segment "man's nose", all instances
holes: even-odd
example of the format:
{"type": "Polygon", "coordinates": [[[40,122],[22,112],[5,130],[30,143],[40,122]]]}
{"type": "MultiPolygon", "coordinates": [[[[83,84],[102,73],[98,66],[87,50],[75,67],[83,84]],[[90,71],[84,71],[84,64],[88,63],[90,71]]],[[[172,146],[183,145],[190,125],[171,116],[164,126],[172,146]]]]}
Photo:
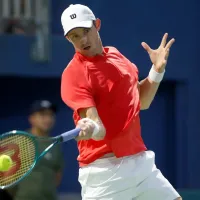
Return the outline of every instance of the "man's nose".
{"type": "Polygon", "coordinates": [[[87,42],[87,36],[83,36],[80,41],[81,43],[81,45],[85,45],[87,42]]]}

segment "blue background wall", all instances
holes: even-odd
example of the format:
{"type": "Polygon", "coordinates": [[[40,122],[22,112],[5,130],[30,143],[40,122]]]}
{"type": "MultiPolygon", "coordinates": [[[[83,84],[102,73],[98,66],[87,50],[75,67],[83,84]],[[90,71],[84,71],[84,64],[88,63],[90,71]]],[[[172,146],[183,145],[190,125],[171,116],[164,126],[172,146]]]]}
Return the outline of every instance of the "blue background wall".
{"type": "MultiPolygon", "coordinates": [[[[88,5],[102,21],[102,28],[100,32],[104,45],[111,45],[115,46],[134,63],[138,66],[140,73],[140,79],[146,77],[151,66],[147,53],[143,49],[140,44],[143,41],[147,42],[153,48],[157,48],[164,33],[168,32],[170,37],[175,37],[176,41],[171,50],[165,78],[151,107],[148,111],[141,111],[142,128],[144,139],[148,147],[156,152],[156,161],[158,166],[164,174],[173,184],[176,188],[200,188],[200,166],[200,131],[199,124],[200,102],[199,77],[200,71],[198,57],[200,41],[197,37],[200,33],[200,15],[197,9],[200,3],[196,0],[185,1],[181,0],[172,0],[164,1],[154,0],[150,1],[146,0],[140,1],[122,0],[100,0],[102,1],[92,0],[78,1],[74,0],[73,3],[80,3],[88,5]]],[[[28,127],[28,123],[27,119],[29,106],[32,100],[46,98],[51,100],[59,105],[59,109],[56,126],[52,135],[56,135],[65,130],[74,127],[72,120],[72,113],[70,109],[65,106],[60,97],[60,77],[63,70],[73,55],[73,49],[68,42],[64,39],[60,22],[60,16],[62,12],[72,1],[61,0],[52,2],[53,7],[52,11],[52,38],[51,47],[52,53],[50,62],[38,63],[31,60],[30,53],[30,48],[35,38],[20,36],[0,36],[0,88],[1,94],[0,103],[1,107],[0,118],[0,132],[3,132],[14,129],[24,129],[28,127]]],[[[64,192],[68,191],[73,192],[81,191],[77,179],[77,172],[78,168],[76,160],[77,153],[76,144],[73,140],[63,146],[65,156],[66,164],[63,181],[59,191],[64,192]]]]}

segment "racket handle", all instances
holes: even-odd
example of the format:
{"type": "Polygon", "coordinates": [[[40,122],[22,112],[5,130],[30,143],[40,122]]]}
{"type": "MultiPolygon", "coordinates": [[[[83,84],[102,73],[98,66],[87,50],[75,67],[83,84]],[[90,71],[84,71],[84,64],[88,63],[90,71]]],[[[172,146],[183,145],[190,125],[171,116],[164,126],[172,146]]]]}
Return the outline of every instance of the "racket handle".
{"type": "Polygon", "coordinates": [[[77,135],[78,137],[78,135],[81,130],[80,128],[76,128],[70,131],[64,132],[66,133],[61,134],[62,139],[63,137],[63,142],[65,142],[69,140],[74,139],[77,135]]]}

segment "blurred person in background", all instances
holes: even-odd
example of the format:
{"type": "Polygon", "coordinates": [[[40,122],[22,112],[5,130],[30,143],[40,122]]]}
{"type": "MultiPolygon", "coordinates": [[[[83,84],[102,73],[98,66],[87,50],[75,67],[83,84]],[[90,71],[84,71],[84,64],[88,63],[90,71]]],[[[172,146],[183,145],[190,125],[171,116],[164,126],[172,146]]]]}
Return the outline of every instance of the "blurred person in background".
{"type": "Polygon", "coordinates": [[[18,20],[10,20],[6,25],[4,31],[4,33],[9,34],[15,34],[22,35],[26,34],[25,28],[23,24],[18,20]]]}
{"type": "MultiPolygon", "coordinates": [[[[57,200],[57,188],[61,182],[62,176],[63,163],[63,159],[61,150],[60,146],[56,146],[56,147],[46,154],[43,159],[41,159],[37,165],[30,174],[29,176],[19,183],[16,187],[9,191],[13,198],[13,200],[57,200]]],[[[28,117],[31,127],[26,131],[36,136],[43,137],[49,137],[52,129],[55,123],[56,106],[50,102],[46,100],[42,100],[40,101],[35,101],[31,106],[29,118],[28,117]]],[[[41,148],[41,151],[47,147],[47,143],[42,141],[39,145],[39,151],[41,148]]]]}

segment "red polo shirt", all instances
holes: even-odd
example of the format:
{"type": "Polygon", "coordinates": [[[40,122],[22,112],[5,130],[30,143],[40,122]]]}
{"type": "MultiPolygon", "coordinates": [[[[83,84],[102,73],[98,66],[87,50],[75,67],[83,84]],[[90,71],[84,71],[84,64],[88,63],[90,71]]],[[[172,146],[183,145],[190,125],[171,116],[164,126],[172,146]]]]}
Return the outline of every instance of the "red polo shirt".
{"type": "Polygon", "coordinates": [[[80,118],[77,111],[82,108],[96,107],[99,115],[106,129],[106,135],[103,141],[95,141],[91,139],[86,141],[79,141],[78,144],[79,153],[78,160],[81,167],[88,164],[108,153],[113,152],[116,157],[128,156],[146,150],[144,143],[141,137],[139,111],[140,113],[140,104],[138,87],[138,72],[137,67],[126,58],[114,47],[105,47],[103,55],[100,55],[92,57],[86,57],[77,52],[62,74],[61,87],[61,96],[63,101],[75,111],[73,116],[75,125],[80,118]]]}

